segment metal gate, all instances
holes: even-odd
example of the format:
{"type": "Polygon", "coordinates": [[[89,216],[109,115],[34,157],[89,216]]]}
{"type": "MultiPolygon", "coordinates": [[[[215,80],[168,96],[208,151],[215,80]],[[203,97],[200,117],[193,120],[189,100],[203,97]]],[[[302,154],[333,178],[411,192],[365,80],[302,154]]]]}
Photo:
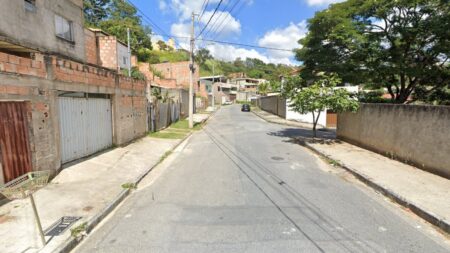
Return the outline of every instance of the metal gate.
{"type": "Polygon", "coordinates": [[[110,99],[94,98],[59,97],[58,100],[60,123],[61,157],[62,163],[72,161],[92,154],[112,146],[112,127],[111,104],[110,99]]]}
{"type": "Polygon", "coordinates": [[[29,131],[28,127],[27,104],[26,102],[0,102],[0,169],[2,169],[3,175],[3,180],[5,183],[32,170],[31,154],[28,135],[29,131]]]}

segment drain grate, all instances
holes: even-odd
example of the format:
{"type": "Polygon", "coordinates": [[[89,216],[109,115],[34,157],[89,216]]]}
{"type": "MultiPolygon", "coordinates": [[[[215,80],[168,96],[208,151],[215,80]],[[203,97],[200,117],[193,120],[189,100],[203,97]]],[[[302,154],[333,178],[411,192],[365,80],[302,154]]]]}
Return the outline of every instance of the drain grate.
{"type": "Polygon", "coordinates": [[[45,232],[45,236],[57,236],[63,233],[64,232],[77,221],[80,219],[81,219],[81,217],[73,216],[64,216],[58,220],[48,228],[45,232]]]}

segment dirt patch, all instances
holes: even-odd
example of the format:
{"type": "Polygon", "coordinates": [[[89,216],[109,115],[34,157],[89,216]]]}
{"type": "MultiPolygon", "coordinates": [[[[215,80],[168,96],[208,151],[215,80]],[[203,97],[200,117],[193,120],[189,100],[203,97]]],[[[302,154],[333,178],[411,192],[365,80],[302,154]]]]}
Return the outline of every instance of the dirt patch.
{"type": "Polygon", "coordinates": [[[87,206],[82,209],[82,210],[86,212],[88,212],[92,210],[94,208],[91,206],[87,206]]]}
{"type": "Polygon", "coordinates": [[[0,224],[6,223],[7,222],[11,220],[14,220],[15,218],[14,216],[10,216],[5,214],[4,215],[0,215],[0,224]]]}

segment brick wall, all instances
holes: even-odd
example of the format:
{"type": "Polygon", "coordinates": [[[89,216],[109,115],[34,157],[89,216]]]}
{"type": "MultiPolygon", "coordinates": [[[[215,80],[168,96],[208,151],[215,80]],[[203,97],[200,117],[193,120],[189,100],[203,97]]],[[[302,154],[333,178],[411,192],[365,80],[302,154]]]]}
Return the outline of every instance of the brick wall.
{"type": "Polygon", "coordinates": [[[99,56],[99,60],[100,60],[99,64],[104,67],[116,70],[118,68],[117,55],[117,39],[113,36],[100,36],[99,38],[98,36],[99,56]]]}
{"type": "Polygon", "coordinates": [[[46,77],[46,70],[45,65],[43,61],[43,56],[39,55],[34,58],[36,59],[24,58],[0,52],[0,72],[5,72],[19,74],[39,77],[44,78],[46,77]]]}
{"type": "Polygon", "coordinates": [[[69,91],[93,93],[108,94],[112,97],[113,109],[114,131],[113,136],[114,144],[121,145],[143,135],[147,132],[147,101],[145,96],[146,82],[122,76],[111,70],[53,56],[36,55],[35,59],[31,59],[0,53],[0,100],[9,101],[29,101],[30,105],[32,118],[30,126],[30,142],[32,154],[33,170],[45,170],[49,169],[57,171],[61,167],[60,150],[59,121],[57,103],[58,92],[69,91]]]}
{"type": "MultiPolygon", "coordinates": [[[[190,79],[189,66],[190,63],[187,61],[184,62],[168,63],[152,64],[152,68],[161,72],[165,79],[176,79],[178,86],[182,86],[184,88],[189,88],[190,79]]],[[[196,84],[199,80],[199,67],[196,63],[196,70],[194,74],[193,82],[194,84],[194,88],[197,92],[198,88],[196,84]]]]}
{"type": "Polygon", "coordinates": [[[92,64],[98,64],[97,45],[96,36],[95,32],[88,30],[89,29],[84,29],[85,39],[85,58],[87,63],[92,64]]]}

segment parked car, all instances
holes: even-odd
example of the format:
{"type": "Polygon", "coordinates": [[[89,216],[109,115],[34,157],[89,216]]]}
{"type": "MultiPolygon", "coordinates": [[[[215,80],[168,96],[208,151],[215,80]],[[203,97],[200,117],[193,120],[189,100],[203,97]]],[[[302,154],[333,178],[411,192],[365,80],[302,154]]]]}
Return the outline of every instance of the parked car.
{"type": "Polygon", "coordinates": [[[243,104],[241,108],[241,111],[246,112],[250,112],[250,105],[248,104],[243,104]]]}

